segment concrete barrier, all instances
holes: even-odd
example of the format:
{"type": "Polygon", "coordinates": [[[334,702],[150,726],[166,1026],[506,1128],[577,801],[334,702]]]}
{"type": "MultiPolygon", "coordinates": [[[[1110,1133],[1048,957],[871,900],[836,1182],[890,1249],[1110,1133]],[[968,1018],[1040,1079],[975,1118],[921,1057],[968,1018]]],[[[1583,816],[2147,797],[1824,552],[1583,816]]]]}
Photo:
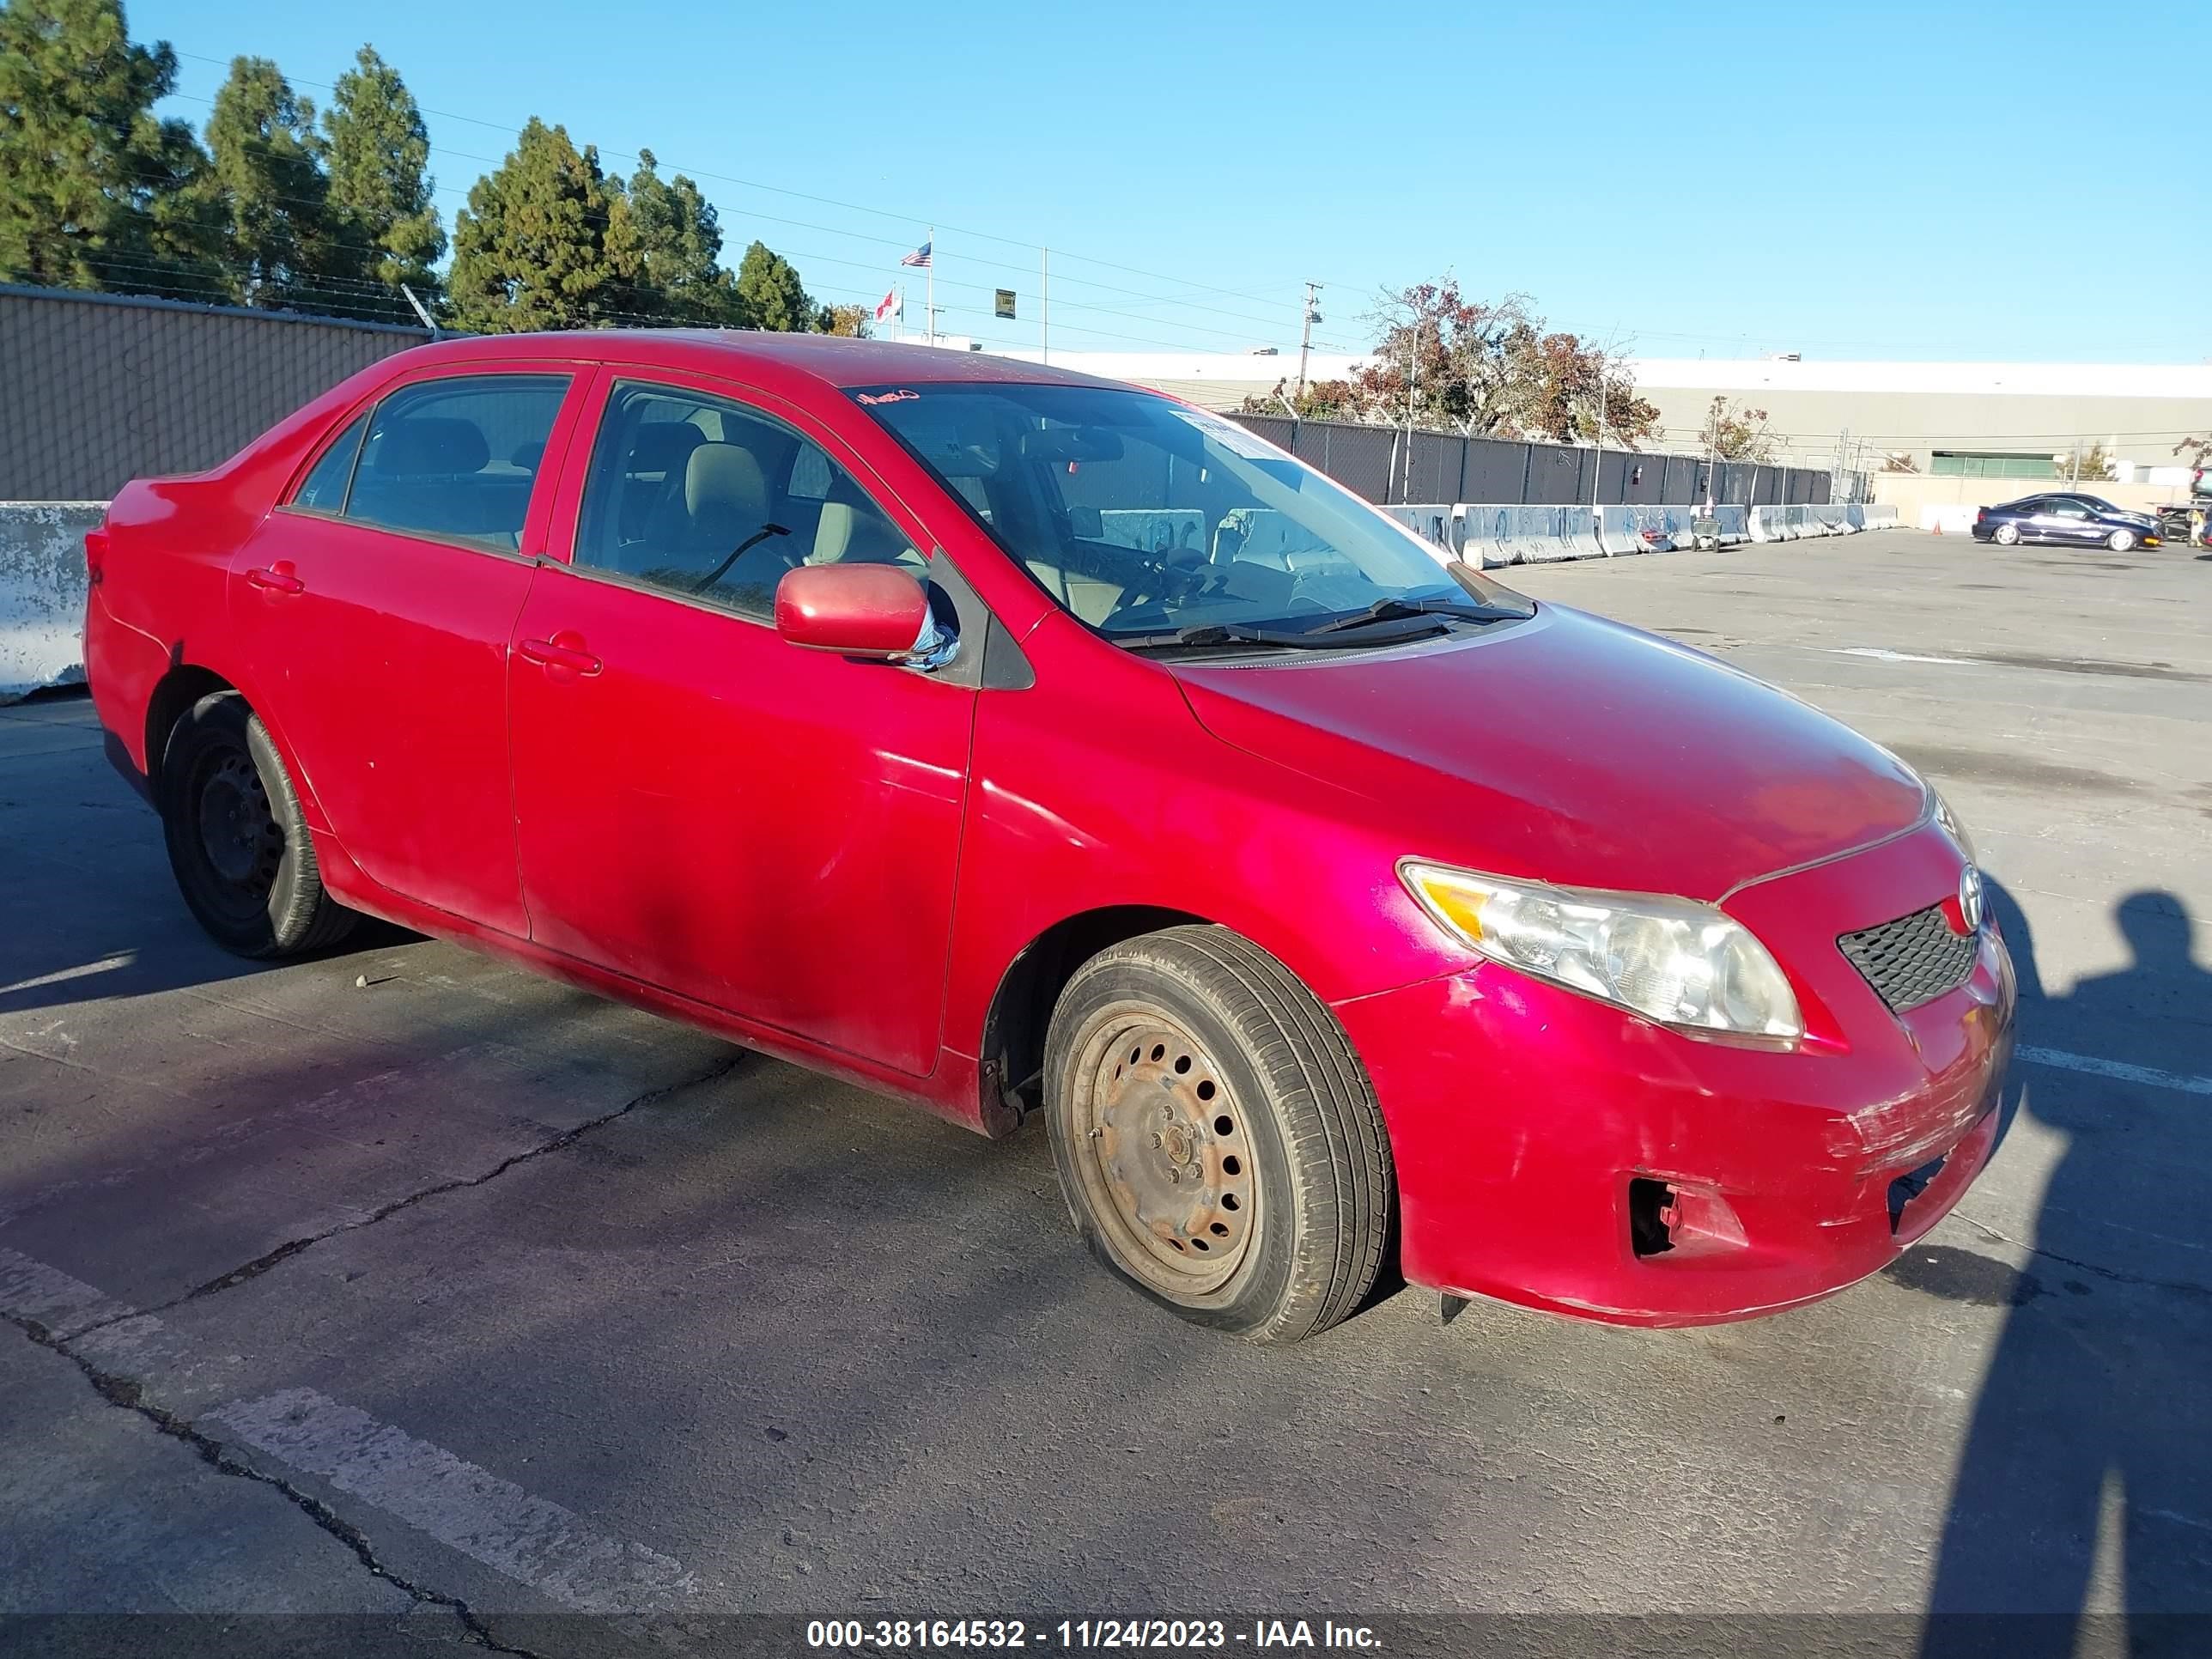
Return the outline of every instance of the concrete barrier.
{"type": "Polygon", "coordinates": [[[1598,509],[1597,538],[1602,550],[1610,556],[1669,550],[1690,546],[1692,538],[1689,526],[1692,511],[1688,507],[1645,505],[1610,505],[1598,509]]]}
{"type": "Polygon", "coordinates": [[[11,702],[40,688],[82,682],[83,678],[82,626],[88,588],[83,538],[105,516],[105,502],[0,502],[0,703],[11,702]]]}
{"type": "Polygon", "coordinates": [[[1855,532],[1863,532],[1868,528],[1865,507],[1860,503],[1850,503],[1845,506],[1844,510],[1848,527],[1855,532]]]}
{"type": "Polygon", "coordinates": [[[1455,508],[1462,525],[1462,556],[1468,562],[1492,567],[1526,562],[1547,562],[1599,556],[1605,551],[1598,538],[1596,513],[1591,507],[1504,503],[1464,503],[1455,508]]]}
{"type": "Polygon", "coordinates": [[[1462,557],[1466,524],[1456,504],[1405,504],[1385,507],[1381,509],[1431,546],[1439,559],[1446,562],[1462,557]]]}
{"type": "Polygon", "coordinates": [[[1723,546],[1737,544],[1751,538],[1748,507],[1741,505],[1716,504],[1710,514],[1717,524],[1720,541],[1723,546]]]}
{"type": "Polygon", "coordinates": [[[1111,544],[1154,554],[1180,550],[1195,550],[1201,546],[1206,526],[1205,515],[1198,509],[1105,509],[1099,513],[1099,538],[1111,544]]]}
{"type": "Polygon", "coordinates": [[[1886,530],[1898,527],[1899,509],[1893,504],[1869,504],[1865,507],[1865,527],[1869,530],[1886,530]]]}
{"type": "Polygon", "coordinates": [[[1946,534],[1968,534],[1979,509],[1972,506],[1932,503],[1923,503],[1920,509],[1919,527],[1923,530],[1936,530],[1946,534]]]}
{"type": "Polygon", "coordinates": [[[1746,509],[1748,538],[1756,543],[1772,543],[1786,539],[1783,526],[1783,509],[1778,506],[1757,505],[1746,509]]]}

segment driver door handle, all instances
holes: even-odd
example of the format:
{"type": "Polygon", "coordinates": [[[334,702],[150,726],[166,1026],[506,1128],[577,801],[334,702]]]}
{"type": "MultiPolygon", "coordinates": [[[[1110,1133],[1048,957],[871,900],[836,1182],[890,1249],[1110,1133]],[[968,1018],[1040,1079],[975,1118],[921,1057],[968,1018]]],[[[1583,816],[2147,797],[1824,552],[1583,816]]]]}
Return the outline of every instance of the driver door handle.
{"type": "Polygon", "coordinates": [[[525,639],[518,643],[517,651],[524,659],[550,669],[565,670],[585,676],[598,675],[603,669],[602,659],[586,650],[582,636],[573,630],[562,630],[550,639],[525,639]]]}
{"type": "Polygon", "coordinates": [[[276,593],[295,594],[304,591],[305,584],[296,574],[292,562],[288,560],[277,560],[270,567],[250,568],[245,574],[249,585],[276,593]]]}

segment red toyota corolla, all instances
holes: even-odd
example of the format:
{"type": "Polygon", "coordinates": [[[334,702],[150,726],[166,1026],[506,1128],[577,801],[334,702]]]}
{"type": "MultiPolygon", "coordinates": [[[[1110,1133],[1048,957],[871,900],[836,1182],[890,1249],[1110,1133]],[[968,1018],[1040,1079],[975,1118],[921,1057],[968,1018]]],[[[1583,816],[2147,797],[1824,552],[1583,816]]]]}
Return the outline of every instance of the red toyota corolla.
{"type": "Polygon", "coordinates": [[[1949,1209],[1989,1154],[2014,1006],[2011,974],[1960,829],[1908,767],[1803,703],[1693,651],[1447,567],[1372,507],[1234,424],[1160,396],[1073,374],[943,350],[811,337],[595,332],[445,343],[365,369],[209,474],[130,484],[88,539],[88,665],[112,755],[159,810],[184,899],[219,942],[257,957],[327,947],[361,911],[476,945],[1004,1134],[1042,1114],[1074,1222],[1107,1267],[1185,1317],[1257,1339],[1310,1335],[1358,1309],[1394,1243],[1411,1283],[1613,1322],[1664,1325],[1739,1318],[1818,1298],[1881,1267],[1949,1209]]]}

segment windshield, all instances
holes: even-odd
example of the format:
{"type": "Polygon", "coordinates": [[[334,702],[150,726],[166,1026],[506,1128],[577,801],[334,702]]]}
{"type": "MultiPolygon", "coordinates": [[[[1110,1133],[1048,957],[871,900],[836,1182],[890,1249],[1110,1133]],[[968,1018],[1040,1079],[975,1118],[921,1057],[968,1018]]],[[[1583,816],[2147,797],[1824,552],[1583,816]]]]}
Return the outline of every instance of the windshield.
{"type": "Polygon", "coordinates": [[[1093,629],[1125,644],[1271,642],[1340,624],[1325,635],[1333,649],[1531,616],[1531,603],[1464,566],[1446,567],[1421,541],[1331,481],[1232,422],[1154,394],[1116,388],[1008,382],[857,389],[854,399],[916,457],[1058,603],[1093,629]]]}

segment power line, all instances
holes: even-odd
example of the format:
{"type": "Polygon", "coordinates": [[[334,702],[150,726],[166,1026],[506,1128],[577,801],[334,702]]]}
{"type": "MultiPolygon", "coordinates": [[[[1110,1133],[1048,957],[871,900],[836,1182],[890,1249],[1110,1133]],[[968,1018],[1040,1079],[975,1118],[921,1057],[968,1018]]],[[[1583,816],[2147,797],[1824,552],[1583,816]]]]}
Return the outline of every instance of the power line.
{"type": "MultiPolygon", "coordinates": [[[[686,165],[655,155],[656,166],[667,166],[672,171],[782,196],[889,220],[911,227],[934,228],[939,234],[949,230],[955,234],[1022,249],[1025,253],[1041,250],[1042,244],[946,222],[945,221],[887,210],[686,165]]],[[[1080,263],[1155,280],[1184,284],[1194,291],[1235,298],[1249,297],[1231,289],[1192,283],[1186,277],[1170,275],[1055,247],[1054,255],[1080,263]]],[[[519,125],[418,105],[422,113],[490,130],[512,138],[521,131],[519,125]]],[[[227,68],[231,60],[179,50],[177,56],[227,68]]],[[[289,76],[291,83],[334,92],[335,83],[289,76]]],[[[639,159],[638,154],[610,149],[599,152],[603,155],[635,162],[639,159]]],[[[1073,277],[1068,279],[1102,288],[1111,287],[1087,278],[1073,277]]],[[[489,158],[471,156],[468,153],[448,150],[452,155],[487,162],[489,158]]],[[[1157,298],[1127,290],[1135,297],[1157,298]]],[[[858,236],[866,233],[836,232],[858,236]]]]}

